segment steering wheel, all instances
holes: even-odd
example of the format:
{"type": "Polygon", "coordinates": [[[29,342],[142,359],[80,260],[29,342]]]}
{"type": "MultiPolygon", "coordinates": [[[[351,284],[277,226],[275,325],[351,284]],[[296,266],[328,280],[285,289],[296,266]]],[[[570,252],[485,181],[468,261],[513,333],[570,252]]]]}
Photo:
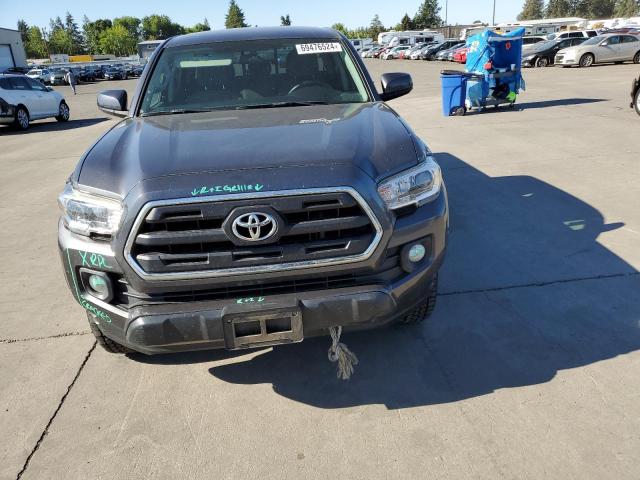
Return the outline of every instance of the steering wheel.
{"type": "Polygon", "coordinates": [[[313,81],[304,81],[292,87],[288,93],[289,95],[293,94],[299,90],[304,88],[313,87],[320,87],[324,88],[333,89],[330,85],[324,82],[312,80],[313,81]]]}

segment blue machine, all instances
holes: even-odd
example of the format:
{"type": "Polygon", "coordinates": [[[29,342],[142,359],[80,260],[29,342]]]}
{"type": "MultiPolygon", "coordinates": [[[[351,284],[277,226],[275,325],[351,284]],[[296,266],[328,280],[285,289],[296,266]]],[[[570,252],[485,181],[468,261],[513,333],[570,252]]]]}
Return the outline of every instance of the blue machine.
{"type": "Polygon", "coordinates": [[[520,91],[525,90],[525,84],[521,75],[522,53],[522,40],[525,30],[520,29],[504,34],[499,34],[487,29],[483,32],[468,38],[466,44],[468,50],[466,64],[466,90],[465,109],[477,108],[481,110],[490,105],[496,106],[506,104],[513,106],[520,91]]]}

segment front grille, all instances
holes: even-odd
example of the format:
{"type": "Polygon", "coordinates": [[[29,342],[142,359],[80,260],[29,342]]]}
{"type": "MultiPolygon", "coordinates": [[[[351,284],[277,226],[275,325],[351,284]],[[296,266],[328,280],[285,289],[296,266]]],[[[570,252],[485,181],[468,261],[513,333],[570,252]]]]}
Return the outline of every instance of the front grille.
{"type": "Polygon", "coordinates": [[[313,291],[371,285],[389,285],[399,279],[406,274],[400,265],[400,247],[388,249],[385,259],[377,270],[365,273],[360,273],[324,275],[306,275],[302,278],[288,280],[254,281],[236,282],[230,285],[192,289],[162,293],[148,294],[136,291],[122,276],[115,280],[115,295],[114,304],[124,310],[145,305],[180,304],[191,302],[230,300],[241,298],[293,294],[313,291]]]}
{"type": "Polygon", "coordinates": [[[244,273],[248,272],[310,266],[348,259],[359,260],[369,254],[380,236],[380,227],[368,208],[347,191],[341,191],[257,198],[250,196],[238,199],[203,199],[170,204],[151,203],[144,209],[127,246],[130,262],[141,274],[151,276],[174,275],[203,276],[210,274],[244,273]],[[273,212],[278,219],[278,236],[272,241],[244,243],[233,237],[227,224],[242,211],[273,212]]]}

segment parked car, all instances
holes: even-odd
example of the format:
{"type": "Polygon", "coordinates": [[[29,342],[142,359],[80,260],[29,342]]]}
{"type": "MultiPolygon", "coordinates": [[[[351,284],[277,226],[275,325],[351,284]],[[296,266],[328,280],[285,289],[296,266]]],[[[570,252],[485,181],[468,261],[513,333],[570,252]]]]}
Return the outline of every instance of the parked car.
{"type": "Polygon", "coordinates": [[[128,118],[103,134],[78,163],[58,200],[62,211],[57,235],[67,283],[77,302],[87,311],[89,325],[99,344],[111,352],[139,351],[150,354],[214,348],[241,349],[300,342],[306,337],[339,333],[340,326],[370,327],[424,321],[435,307],[438,270],[443,260],[447,243],[448,203],[440,169],[426,145],[385,102],[411,92],[411,76],[401,73],[382,74],[380,95],[361,60],[345,37],[330,29],[289,27],[285,29],[251,28],[172,37],[160,46],[139,82],[140,91],[128,106],[126,90],[109,90],[97,96],[99,109],[128,118]],[[275,63],[279,49],[288,51],[286,72],[261,67],[253,72],[246,67],[257,62],[275,63]],[[226,62],[211,62],[209,58],[235,59],[236,71],[226,62]],[[257,95],[240,95],[249,89],[257,95]]]}
{"type": "Polygon", "coordinates": [[[124,71],[119,68],[114,68],[112,67],[105,71],[104,76],[105,80],[123,80],[127,79],[127,75],[124,71]]]}
{"type": "Polygon", "coordinates": [[[374,51],[373,57],[376,58],[380,58],[392,48],[389,47],[383,47],[381,48],[375,52],[374,51]]]}
{"type": "Polygon", "coordinates": [[[389,60],[398,59],[400,54],[400,52],[404,52],[410,48],[410,46],[406,45],[401,45],[392,48],[386,52],[387,53],[382,54],[380,58],[384,60],[389,60]]]}
{"type": "Polygon", "coordinates": [[[422,53],[436,45],[437,45],[437,43],[429,42],[430,43],[423,44],[419,47],[413,50],[410,54],[408,58],[412,60],[419,60],[421,57],[422,53]]]}
{"type": "Polygon", "coordinates": [[[560,51],[556,54],[555,61],[556,65],[567,66],[579,65],[581,67],[589,67],[595,64],[602,63],[622,63],[626,61],[633,61],[633,63],[640,64],[640,37],[628,34],[624,35],[610,34],[590,38],[577,46],[568,48],[560,51]]]}
{"type": "Polygon", "coordinates": [[[523,49],[541,42],[548,40],[545,36],[533,35],[529,35],[531,36],[524,36],[522,41],[523,49]]]}
{"type": "Polygon", "coordinates": [[[454,46],[441,50],[435,55],[435,59],[437,60],[444,61],[449,61],[454,52],[466,44],[464,42],[460,42],[454,46]]]}
{"type": "Polygon", "coordinates": [[[436,59],[436,55],[440,52],[447,50],[451,48],[457,48],[465,44],[465,42],[458,39],[450,39],[440,44],[434,45],[430,47],[421,54],[421,60],[432,60],[436,59]]]}
{"type": "Polygon", "coordinates": [[[54,117],[61,122],[68,121],[70,113],[69,108],[62,94],[47,87],[38,80],[23,75],[11,74],[1,74],[0,79],[0,124],[11,124],[22,131],[28,129],[31,121],[45,118],[54,117]]]}
{"type": "Polygon", "coordinates": [[[631,95],[632,99],[631,108],[635,108],[636,113],[640,116],[640,77],[632,81],[632,86],[631,95]]]}
{"type": "Polygon", "coordinates": [[[78,80],[84,82],[94,82],[96,79],[96,70],[92,68],[88,67],[89,68],[84,68],[78,71],[77,74],[78,80]]]}
{"type": "Polygon", "coordinates": [[[589,38],[598,36],[597,30],[590,29],[590,30],[569,31],[552,33],[547,35],[547,39],[552,40],[556,39],[569,38],[589,38]]]}
{"type": "Polygon", "coordinates": [[[588,39],[584,37],[578,38],[571,38],[551,40],[536,44],[533,49],[523,53],[522,64],[525,67],[546,67],[554,64],[556,54],[563,49],[579,45],[588,39]]]}
{"type": "Polygon", "coordinates": [[[62,85],[66,84],[66,76],[67,70],[60,68],[50,68],[50,74],[48,83],[51,85],[62,85]]]}
{"type": "Polygon", "coordinates": [[[142,74],[144,67],[141,65],[133,65],[129,73],[129,75],[130,75],[134,77],[138,77],[142,74]]]}
{"type": "Polygon", "coordinates": [[[50,76],[50,74],[49,70],[45,69],[33,69],[28,71],[26,75],[30,78],[40,81],[42,83],[47,83],[50,76]]]}
{"type": "Polygon", "coordinates": [[[465,46],[458,49],[453,53],[452,58],[453,61],[459,63],[466,63],[468,48],[465,46]]]}

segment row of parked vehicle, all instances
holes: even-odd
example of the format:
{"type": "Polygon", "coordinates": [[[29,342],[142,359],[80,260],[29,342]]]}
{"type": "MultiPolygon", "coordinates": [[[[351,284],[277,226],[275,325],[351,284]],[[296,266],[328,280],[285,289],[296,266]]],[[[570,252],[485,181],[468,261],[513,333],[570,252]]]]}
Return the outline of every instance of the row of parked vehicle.
{"type": "Polygon", "coordinates": [[[142,74],[143,66],[132,64],[119,64],[105,65],[89,65],[77,67],[35,67],[29,70],[26,74],[28,77],[39,81],[47,85],[60,85],[67,84],[67,73],[72,71],[79,82],[93,82],[98,79],[113,80],[122,80],[131,77],[137,77],[142,74]]]}
{"type": "MultiPolygon", "coordinates": [[[[552,65],[588,67],[598,63],[620,63],[627,62],[640,63],[640,31],[633,29],[622,29],[603,32],[591,30],[561,32],[544,36],[526,36],[523,40],[523,67],[545,67],[552,65]]],[[[416,60],[434,60],[466,63],[467,49],[465,41],[458,39],[447,39],[441,43],[436,42],[412,45],[401,45],[390,48],[382,46],[370,47],[361,52],[362,58],[379,58],[385,60],[403,59],[416,60]]]]}

